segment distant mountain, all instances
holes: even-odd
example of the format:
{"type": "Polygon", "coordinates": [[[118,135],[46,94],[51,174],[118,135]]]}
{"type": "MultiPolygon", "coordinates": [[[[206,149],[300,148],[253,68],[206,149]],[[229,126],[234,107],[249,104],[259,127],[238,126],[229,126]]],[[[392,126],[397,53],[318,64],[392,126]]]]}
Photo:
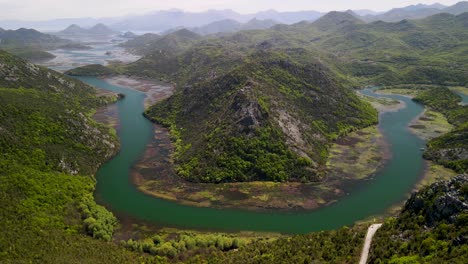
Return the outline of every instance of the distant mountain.
{"type": "Polygon", "coordinates": [[[87,31],[89,34],[98,35],[110,35],[118,33],[105,25],[101,23],[99,23],[87,30],[87,31]]]}
{"type": "MultiPolygon", "coordinates": [[[[78,18],[60,19],[45,21],[0,21],[0,25],[4,28],[13,28],[26,27],[31,28],[55,30],[74,24],[84,28],[88,28],[96,24],[103,24],[107,25],[112,29],[120,31],[130,31],[163,32],[174,29],[187,28],[200,28],[215,22],[229,20],[241,23],[246,23],[255,18],[259,20],[273,20],[279,23],[286,24],[294,24],[303,21],[313,22],[325,14],[314,10],[306,11],[282,12],[274,10],[268,10],[250,14],[240,14],[232,10],[210,10],[203,12],[185,12],[181,10],[173,9],[151,12],[146,14],[121,17],[101,18],[97,19],[93,18],[78,18]]],[[[388,22],[396,22],[406,19],[419,19],[443,12],[457,15],[468,11],[468,2],[464,1],[448,7],[438,3],[430,5],[421,4],[413,5],[401,8],[395,8],[386,12],[377,12],[370,10],[354,10],[354,12],[367,22],[382,20],[388,22]]],[[[213,25],[213,27],[226,27],[219,23],[219,25],[213,25]]],[[[220,31],[215,29],[208,29],[209,32],[220,31]]],[[[230,28],[235,27],[235,25],[229,25],[230,28]]]]}
{"type": "Polygon", "coordinates": [[[65,29],[57,33],[57,35],[66,36],[74,36],[85,35],[106,36],[116,34],[119,32],[113,30],[107,26],[101,23],[99,23],[88,29],[83,28],[75,24],[71,25],[65,29]]]}
{"type": "Polygon", "coordinates": [[[280,24],[276,21],[271,19],[262,20],[255,18],[242,25],[241,31],[242,30],[250,30],[267,29],[277,24],[280,24]]]}
{"type": "Polygon", "coordinates": [[[55,58],[56,57],[52,54],[45,51],[48,50],[58,48],[61,46],[72,45],[71,41],[62,39],[56,36],[42,33],[33,29],[21,28],[17,30],[5,30],[0,27],[0,48],[27,60],[34,62],[41,62],[55,58]]]}
{"type": "Polygon", "coordinates": [[[126,32],[121,34],[120,37],[126,38],[128,39],[132,39],[137,37],[137,35],[132,32],[128,31],[126,32]]]}
{"type": "Polygon", "coordinates": [[[286,12],[280,12],[273,10],[269,10],[249,15],[260,20],[273,20],[285,24],[291,24],[296,23],[302,21],[314,21],[319,18],[324,14],[317,11],[308,11],[286,12]]]}
{"type": "Polygon", "coordinates": [[[17,30],[0,30],[0,46],[7,46],[9,45],[18,47],[19,46],[34,46],[46,48],[54,47],[61,44],[70,42],[53,35],[45,34],[33,29],[21,28],[17,30]]]}
{"type": "Polygon", "coordinates": [[[468,1],[462,1],[464,2],[459,2],[456,4],[452,6],[446,8],[441,11],[443,11],[447,13],[454,14],[454,15],[458,15],[463,13],[468,12],[468,1]]]}
{"type": "Polygon", "coordinates": [[[129,17],[112,25],[112,27],[121,30],[159,31],[161,32],[172,28],[176,28],[181,26],[186,27],[199,27],[217,21],[228,19],[233,19],[237,21],[242,20],[242,15],[239,14],[231,10],[213,10],[197,13],[186,12],[179,10],[168,10],[166,11],[160,11],[154,12],[144,15],[129,17]]]}
{"type": "Polygon", "coordinates": [[[242,26],[242,23],[232,19],[226,19],[224,20],[216,21],[201,27],[190,29],[193,31],[199,34],[204,35],[213,34],[223,32],[235,32],[240,30],[242,26]]]}
{"type": "Polygon", "coordinates": [[[150,33],[148,33],[141,36],[139,36],[124,43],[120,44],[120,46],[132,51],[132,52],[140,54],[144,54],[148,52],[151,48],[151,44],[157,40],[161,38],[161,35],[150,33]]]}
{"type": "Polygon", "coordinates": [[[311,24],[320,30],[324,31],[328,31],[340,29],[353,25],[357,24],[361,24],[365,23],[357,17],[356,13],[355,15],[352,11],[343,12],[332,11],[323,16],[311,24]]]}
{"type": "Polygon", "coordinates": [[[126,48],[137,54],[145,55],[151,53],[165,54],[169,54],[177,52],[186,47],[192,44],[201,37],[200,35],[191,31],[187,29],[181,29],[166,35],[162,36],[155,34],[151,34],[151,33],[140,36],[119,45],[126,48]]]}
{"type": "Polygon", "coordinates": [[[279,23],[273,20],[260,20],[255,18],[245,23],[241,23],[237,21],[230,19],[223,20],[214,22],[209,24],[202,27],[190,29],[192,31],[197,33],[201,35],[206,35],[210,34],[223,33],[237,32],[243,30],[250,30],[267,29],[279,23]]]}
{"type": "Polygon", "coordinates": [[[230,10],[214,10],[198,13],[184,12],[180,10],[170,10],[166,11],[158,11],[144,15],[128,17],[124,20],[111,25],[112,28],[123,30],[137,30],[156,31],[163,32],[175,28],[185,27],[186,28],[200,28],[208,25],[212,28],[205,29],[210,33],[203,33],[208,34],[215,32],[226,32],[222,28],[228,28],[232,31],[237,31],[231,29],[238,27],[233,21],[240,23],[246,23],[255,18],[259,20],[273,20],[278,23],[291,24],[299,22],[304,20],[309,21],[314,21],[320,17],[322,13],[315,11],[281,12],[273,10],[264,11],[256,13],[243,15],[230,10]],[[209,24],[220,22],[213,25],[209,24]]]}
{"type": "Polygon", "coordinates": [[[79,26],[75,24],[73,24],[71,25],[62,31],[59,32],[59,34],[70,35],[80,34],[84,34],[86,33],[86,29],[82,28],[79,26]]]}
{"type": "Polygon", "coordinates": [[[370,16],[378,15],[383,13],[385,12],[377,12],[372,10],[362,9],[360,10],[353,10],[354,13],[360,16],[361,16],[372,15],[370,16]]]}
{"type": "Polygon", "coordinates": [[[437,4],[427,5],[421,4],[408,6],[401,8],[395,8],[383,14],[377,15],[367,15],[363,17],[363,20],[370,22],[371,21],[376,21],[381,20],[387,22],[397,22],[405,19],[410,20],[425,18],[435,14],[444,13],[449,13],[455,15],[462,14],[460,13],[468,12],[468,1],[463,1],[449,7],[436,3],[437,4]]]}

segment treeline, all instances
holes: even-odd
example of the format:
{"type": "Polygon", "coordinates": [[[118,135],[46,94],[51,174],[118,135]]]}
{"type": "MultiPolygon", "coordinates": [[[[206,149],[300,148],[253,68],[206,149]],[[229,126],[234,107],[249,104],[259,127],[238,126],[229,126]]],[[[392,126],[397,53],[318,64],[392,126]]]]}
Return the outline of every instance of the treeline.
{"type": "Polygon", "coordinates": [[[185,260],[189,257],[200,253],[207,254],[211,252],[223,252],[238,249],[246,244],[250,239],[246,238],[238,237],[235,235],[219,234],[215,233],[211,234],[192,233],[188,232],[181,232],[183,233],[169,234],[160,233],[151,238],[142,240],[136,240],[130,239],[126,241],[122,240],[121,245],[130,250],[142,253],[148,253],[154,256],[166,257],[166,258],[174,260],[185,260]]]}

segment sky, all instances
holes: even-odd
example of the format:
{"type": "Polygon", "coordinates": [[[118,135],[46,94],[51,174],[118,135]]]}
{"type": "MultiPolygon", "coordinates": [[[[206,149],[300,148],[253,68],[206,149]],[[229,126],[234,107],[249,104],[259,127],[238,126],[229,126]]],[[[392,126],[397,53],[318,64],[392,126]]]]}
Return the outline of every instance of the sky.
{"type": "Polygon", "coordinates": [[[188,11],[197,12],[212,9],[231,9],[244,14],[271,9],[282,11],[315,10],[324,12],[333,10],[362,9],[369,9],[377,11],[381,11],[388,10],[395,7],[401,7],[418,3],[431,4],[437,2],[446,5],[451,5],[459,1],[456,0],[356,0],[238,0],[0,0],[0,20],[14,19],[15,20],[46,20],[60,18],[92,17],[96,18],[122,16],[133,14],[143,14],[151,11],[172,9],[174,8],[188,11]]]}

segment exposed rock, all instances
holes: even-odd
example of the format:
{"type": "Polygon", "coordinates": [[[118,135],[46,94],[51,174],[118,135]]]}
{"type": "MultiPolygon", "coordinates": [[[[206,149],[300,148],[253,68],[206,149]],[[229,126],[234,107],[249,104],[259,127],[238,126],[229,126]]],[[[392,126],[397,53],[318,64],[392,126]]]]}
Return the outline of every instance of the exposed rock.
{"type": "Polygon", "coordinates": [[[427,226],[432,226],[441,221],[446,221],[449,223],[455,223],[459,214],[468,211],[468,193],[467,189],[468,183],[468,175],[463,174],[455,177],[449,181],[443,181],[435,183],[424,190],[413,194],[410,199],[406,203],[403,212],[407,212],[424,215],[427,226]]]}

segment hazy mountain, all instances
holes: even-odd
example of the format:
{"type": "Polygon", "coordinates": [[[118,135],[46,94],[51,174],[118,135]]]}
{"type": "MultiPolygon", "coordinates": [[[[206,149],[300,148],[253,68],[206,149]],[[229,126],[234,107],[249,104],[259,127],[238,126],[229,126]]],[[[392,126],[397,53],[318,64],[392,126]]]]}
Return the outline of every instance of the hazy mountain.
{"type": "Polygon", "coordinates": [[[279,23],[273,20],[260,20],[255,18],[245,23],[241,23],[237,21],[230,19],[223,20],[214,22],[209,24],[202,27],[190,29],[190,30],[199,34],[204,35],[220,33],[224,33],[235,32],[243,30],[250,30],[267,29],[279,23]]]}
{"type": "MultiPolygon", "coordinates": [[[[281,23],[290,24],[305,20],[308,21],[313,21],[320,17],[322,13],[315,11],[281,12],[273,10],[264,11],[252,14],[243,15],[231,10],[214,10],[198,13],[185,12],[178,10],[171,10],[167,11],[159,11],[139,16],[133,16],[112,25],[113,28],[121,30],[136,30],[159,31],[166,31],[175,28],[185,27],[186,28],[198,28],[208,26],[207,32],[224,32],[224,30],[218,29],[227,27],[232,28],[238,27],[239,25],[235,25],[234,21],[240,23],[246,23],[255,18],[259,20],[273,20],[281,23]]],[[[263,26],[259,28],[265,28],[263,26]]]]}
{"type": "Polygon", "coordinates": [[[351,11],[343,12],[332,11],[323,16],[311,24],[320,30],[325,31],[329,31],[343,28],[352,25],[358,24],[362,24],[365,22],[357,18],[356,14],[351,11]]]}
{"type": "MultiPolygon", "coordinates": [[[[108,25],[110,28],[121,31],[137,31],[162,32],[177,28],[196,28],[203,27],[212,23],[222,21],[233,24],[224,20],[232,20],[241,23],[245,23],[254,18],[261,20],[273,20],[285,24],[292,24],[304,21],[308,21],[313,22],[325,14],[314,10],[306,11],[282,12],[272,10],[268,10],[250,14],[240,14],[231,10],[210,10],[203,12],[185,12],[181,10],[174,9],[151,12],[146,14],[121,17],[101,18],[97,19],[93,18],[79,18],[59,19],[44,21],[0,21],[0,26],[9,29],[14,29],[22,27],[41,29],[54,30],[73,24],[79,25],[80,27],[87,28],[100,23],[108,25]]],[[[447,7],[438,3],[430,5],[420,4],[390,10],[386,12],[377,12],[370,10],[355,10],[354,12],[367,22],[380,20],[388,22],[396,22],[405,19],[415,19],[424,18],[438,13],[445,12],[456,15],[468,11],[468,2],[464,1],[449,7],[447,7]]],[[[213,28],[217,27],[224,27],[221,22],[216,25],[212,25],[213,28]]],[[[214,29],[209,31],[219,31],[214,29]]]]}
{"type": "Polygon", "coordinates": [[[78,25],[82,27],[90,27],[96,24],[101,23],[108,24],[112,24],[122,19],[118,17],[114,18],[101,18],[99,19],[87,17],[81,18],[75,18],[55,19],[43,21],[28,21],[12,20],[0,21],[1,26],[7,29],[16,29],[24,27],[25,28],[33,28],[37,30],[46,31],[57,31],[66,27],[70,25],[74,24],[78,25]]]}
{"type": "Polygon", "coordinates": [[[86,29],[82,28],[79,26],[75,24],[72,24],[64,30],[59,32],[59,34],[69,35],[80,34],[84,34],[86,33],[86,29]]]}
{"type": "Polygon", "coordinates": [[[116,33],[118,33],[105,25],[101,23],[99,23],[87,30],[89,34],[100,35],[111,35],[116,33]]]}
{"type": "Polygon", "coordinates": [[[56,46],[57,44],[69,42],[58,37],[49,34],[45,34],[33,29],[21,28],[17,30],[6,30],[0,29],[0,45],[3,46],[7,45],[18,46],[36,46],[47,47],[56,46]]]}
{"type": "Polygon", "coordinates": [[[308,11],[286,12],[280,12],[273,10],[267,10],[269,11],[264,11],[254,14],[249,15],[260,20],[273,20],[285,24],[291,24],[296,23],[302,21],[314,21],[323,15],[323,13],[316,11],[308,11]]]}
{"type": "Polygon", "coordinates": [[[121,34],[120,37],[126,38],[128,39],[132,39],[137,37],[137,35],[132,32],[128,31],[126,32],[121,34]]]}
{"type": "Polygon", "coordinates": [[[462,1],[464,2],[459,2],[456,4],[452,6],[448,7],[442,10],[444,11],[444,12],[456,15],[458,15],[463,13],[468,12],[468,1],[462,1]]]}
{"type": "Polygon", "coordinates": [[[143,55],[154,52],[159,53],[170,54],[178,51],[192,44],[202,36],[196,33],[184,28],[162,36],[160,35],[150,33],[139,36],[120,45],[130,50],[135,53],[143,55]]]}
{"type": "Polygon", "coordinates": [[[61,31],[56,34],[58,35],[68,36],[87,35],[105,36],[112,35],[118,33],[105,25],[101,23],[99,23],[88,29],[83,28],[75,24],[71,25],[64,30],[61,31]]]}
{"type": "Polygon", "coordinates": [[[157,40],[161,38],[161,36],[157,34],[149,33],[148,33],[141,36],[139,36],[124,43],[120,44],[120,46],[124,47],[136,53],[143,54],[145,54],[147,50],[151,49],[151,44],[157,40]]]}
{"type": "Polygon", "coordinates": [[[359,10],[353,10],[353,12],[360,16],[361,16],[372,15],[370,16],[378,15],[383,13],[385,12],[379,12],[371,10],[363,9],[359,10]]]}
{"type": "Polygon", "coordinates": [[[199,34],[205,35],[218,33],[223,32],[235,32],[240,30],[242,26],[242,23],[232,19],[226,19],[219,21],[213,22],[204,26],[196,28],[190,29],[193,31],[199,34]]]}
{"type": "Polygon", "coordinates": [[[198,13],[186,12],[179,10],[170,10],[166,11],[158,11],[146,14],[147,15],[133,16],[112,25],[113,28],[119,29],[132,30],[163,31],[181,26],[186,27],[198,27],[217,21],[228,19],[233,19],[237,21],[242,20],[242,15],[239,14],[231,10],[212,10],[198,13]]]}
{"type": "Polygon", "coordinates": [[[436,3],[437,4],[427,5],[421,4],[408,6],[401,8],[395,8],[383,14],[377,15],[367,15],[363,17],[364,20],[369,21],[375,21],[380,20],[388,22],[397,22],[406,19],[419,19],[423,18],[440,13],[448,13],[456,15],[463,13],[468,11],[468,2],[464,1],[449,7],[436,3]]]}

